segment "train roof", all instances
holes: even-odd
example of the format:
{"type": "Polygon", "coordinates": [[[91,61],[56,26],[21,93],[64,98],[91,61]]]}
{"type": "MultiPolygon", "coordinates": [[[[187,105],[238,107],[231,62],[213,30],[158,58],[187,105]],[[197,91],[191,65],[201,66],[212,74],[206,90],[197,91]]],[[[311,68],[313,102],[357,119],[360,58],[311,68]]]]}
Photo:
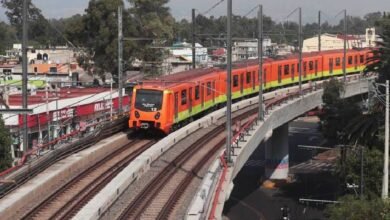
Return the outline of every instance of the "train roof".
{"type": "MultiPolygon", "coordinates": [[[[169,75],[160,76],[155,78],[150,78],[140,83],[141,86],[146,88],[163,89],[169,88],[178,84],[186,82],[191,83],[195,83],[202,77],[206,76],[211,73],[215,72],[226,71],[228,65],[224,64],[220,64],[210,68],[205,68],[189,70],[169,75]]],[[[237,69],[242,68],[258,65],[258,59],[252,59],[248,60],[245,60],[232,63],[233,69],[237,69]]],[[[265,58],[264,61],[265,64],[269,63],[274,62],[282,61],[288,59],[298,59],[298,53],[290,54],[290,55],[271,58],[265,58]]],[[[303,53],[303,58],[332,54],[337,53],[343,53],[343,50],[330,50],[326,51],[316,52],[303,53]]],[[[349,52],[353,51],[358,52],[363,51],[367,51],[370,49],[350,49],[349,52]]]]}

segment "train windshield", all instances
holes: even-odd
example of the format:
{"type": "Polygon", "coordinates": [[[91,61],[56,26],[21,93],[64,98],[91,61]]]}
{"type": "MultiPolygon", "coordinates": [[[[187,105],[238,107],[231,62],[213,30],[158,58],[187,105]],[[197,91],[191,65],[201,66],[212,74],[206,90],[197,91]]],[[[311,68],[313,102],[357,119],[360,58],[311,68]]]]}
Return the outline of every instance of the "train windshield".
{"type": "Polygon", "coordinates": [[[147,90],[141,89],[136,91],[136,93],[135,108],[140,110],[143,111],[147,111],[152,112],[161,110],[162,104],[163,93],[162,91],[154,90],[147,90]]]}

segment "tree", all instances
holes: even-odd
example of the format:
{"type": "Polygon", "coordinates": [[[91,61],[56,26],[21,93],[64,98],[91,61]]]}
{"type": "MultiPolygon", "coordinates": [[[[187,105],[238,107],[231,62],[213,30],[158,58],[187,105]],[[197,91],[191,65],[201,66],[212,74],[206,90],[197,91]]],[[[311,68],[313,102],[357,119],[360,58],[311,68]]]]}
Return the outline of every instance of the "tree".
{"type": "Polygon", "coordinates": [[[174,35],[173,31],[174,23],[174,18],[170,15],[169,9],[166,5],[169,0],[128,0],[132,7],[129,12],[134,16],[137,32],[141,38],[150,38],[154,40],[142,42],[143,46],[137,51],[137,58],[143,60],[146,64],[144,71],[154,74],[159,72],[157,68],[162,62],[165,56],[165,51],[157,48],[153,48],[150,46],[160,46],[165,43],[172,43],[174,35]]]}
{"type": "MultiPolygon", "coordinates": [[[[119,5],[124,5],[123,0],[91,0],[85,12],[86,12],[84,16],[73,16],[66,28],[67,28],[66,33],[68,37],[86,48],[85,55],[78,59],[81,63],[82,66],[94,64],[93,72],[102,76],[104,73],[109,72],[116,76],[118,72],[117,69],[118,63],[117,59],[118,49],[118,19],[117,14],[119,5]]],[[[127,10],[123,10],[123,24],[124,36],[134,36],[135,33],[134,24],[135,23],[127,10]]],[[[126,62],[133,56],[135,49],[135,42],[124,42],[123,56],[126,62]]]]}
{"type": "MultiPolygon", "coordinates": [[[[40,9],[37,8],[33,5],[31,0],[27,0],[28,7],[28,11],[29,31],[28,33],[30,41],[34,41],[30,43],[45,44],[49,44],[47,36],[48,28],[49,28],[48,23],[42,14],[40,9]]],[[[6,16],[8,17],[10,24],[16,28],[16,34],[18,39],[21,40],[22,38],[22,32],[23,18],[22,14],[23,10],[23,0],[1,0],[0,2],[6,10],[6,16]]]]}
{"type": "Polygon", "coordinates": [[[322,98],[323,100],[324,106],[323,108],[325,113],[320,116],[321,122],[321,127],[323,135],[330,141],[334,143],[340,142],[341,138],[345,133],[344,127],[345,128],[349,122],[349,121],[361,114],[359,107],[351,101],[342,99],[341,96],[343,92],[343,83],[334,78],[329,81],[324,83],[324,93],[322,98]]]}
{"type": "MultiPolygon", "coordinates": [[[[362,146],[358,147],[347,148],[347,153],[346,154],[345,161],[341,161],[337,164],[335,173],[338,177],[341,184],[341,188],[345,191],[349,193],[353,193],[353,189],[347,189],[347,184],[353,184],[360,185],[361,171],[361,159],[360,161],[361,148],[359,147],[363,147],[363,152],[364,156],[363,160],[364,194],[367,198],[376,198],[381,192],[382,179],[383,159],[383,154],[380,150],[376,149],[371,150],[362,146]]],[[[360,194],[358,187],[356,192],[360,194]]]]}
{"type": "Polygon", "coordinates": [[[14,28],[7,24],[3,22],[0,22],[0,53],[2,53],[7,49],[9,49],[16,40],[16,32],[14,28]]]}
{"type": "Polygon", "coordinates": [[[379,26],[382,27],[383,33],[381,34],[380,35],[383,40],[383,42],[377,42],[378,46],[374,50],[373,48],[372,54],[373,56],[366,61],[370,64],[365,68],[364,72],[368,73],[369,72],[375,72],[379,74],[379,77],[378,82],[382,83],[386,80],[390,80],[390,16],[384,16],[378,23],[379,26]]]}
{"type": "Polygon", "coordinates": [[[356,200],[356,198],[352,196],[346,196],[339,199],[340,203],[331,205],[327,208],[326,212],[329,219],[336,220],[346,220],[344,219],[353,220],[372,220],[370,219],[382,220],[380,219],[386,220],[390,218],[390,203],[379,198],[371,200],[356,200]]]}
{"type": "Polygon", "coordinates": [[[2,115],[0,115],[0,171],[2,171],[12,166],[11,148],[10,147],[12,143],[11,138],[11,136],[8,129],[5,126],[4,122],[2,118],[2,115]]]}

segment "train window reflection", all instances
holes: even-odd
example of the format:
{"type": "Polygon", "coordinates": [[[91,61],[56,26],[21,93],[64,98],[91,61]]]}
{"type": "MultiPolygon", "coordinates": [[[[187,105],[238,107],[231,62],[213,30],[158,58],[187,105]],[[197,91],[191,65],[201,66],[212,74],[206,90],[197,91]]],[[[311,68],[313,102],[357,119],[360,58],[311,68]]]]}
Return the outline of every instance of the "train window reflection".
{"type": "Polygon", "coordinates": [[[152,112],[161,110],[162,104],[163,93],[162,91],[154,90],[149,90],[141,89],[136,91],[136,93],[135,108],[143,111],[147,111],[152,112]]]}

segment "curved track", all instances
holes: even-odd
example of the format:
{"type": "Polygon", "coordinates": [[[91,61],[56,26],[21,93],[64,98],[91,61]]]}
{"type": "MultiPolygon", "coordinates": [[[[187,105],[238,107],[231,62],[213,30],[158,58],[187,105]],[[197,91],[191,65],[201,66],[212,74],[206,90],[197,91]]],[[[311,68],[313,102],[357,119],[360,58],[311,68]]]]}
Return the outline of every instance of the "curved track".
{"type": "MultiPolygon", "coordinates": [[[[128,205],[118,218],[121,219],[174,219],[175,217],[171,216],[180,200],[192,182],[194,178],[199,178],[198,173],[205,165],[209,161],[215,157],[216,152],[222,148],[226,142],[226,137],[224,132],[225,128],[225,124],[222,124],[202,138],[196,141],[186,149],[163,169],[151,182],[147,184],[137,196],[128,205]]],[[[258,109],[253,109],[242,115],[235,117],[234,121],[242,120],[255,113],[258,109]]]]}

